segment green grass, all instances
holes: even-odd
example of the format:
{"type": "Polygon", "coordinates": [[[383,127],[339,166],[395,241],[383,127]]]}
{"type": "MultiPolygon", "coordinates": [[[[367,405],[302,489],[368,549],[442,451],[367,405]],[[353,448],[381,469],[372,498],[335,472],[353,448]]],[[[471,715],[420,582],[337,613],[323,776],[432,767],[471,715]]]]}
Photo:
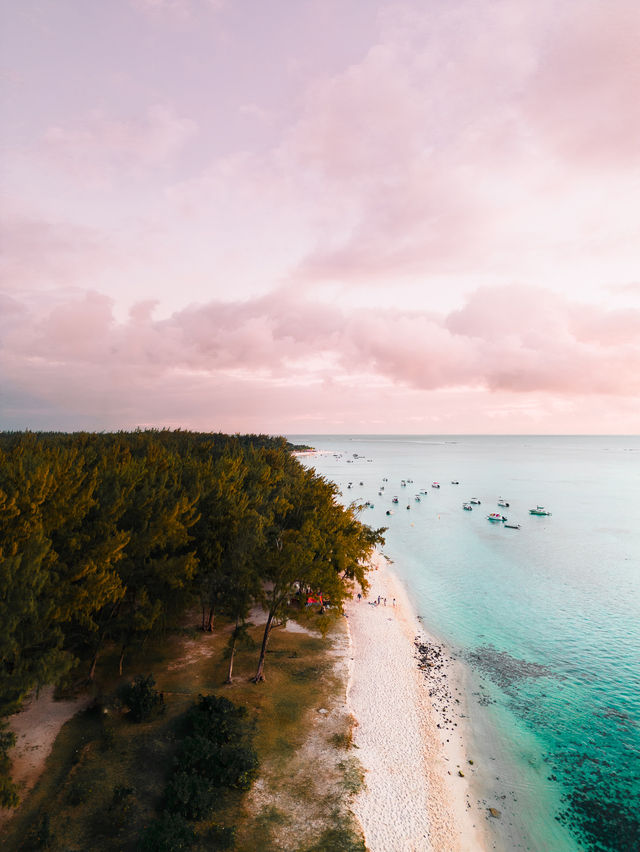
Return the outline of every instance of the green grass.
{"type": "MultiPolygon", "coordinates": [[[[41,848],[109,852],[129,852],[137,849],[140,833],[157,815],[178,742],[177,729],[180,718],[200,694],[216,693],[246,707],[254,724],[254,746],[260,759],[262,780],[273,802],[249,812],[246,797],[239,793],[224,795],[212,823],[237,827],[237,852],[277,849],[273,839],[291,821],[284,807],[279,807],[279,795],[313,799],[324,795],[333,803],[336,797],[317,787],[319,767],[310,767],[307,776],[292,773],[297,751],[309,734],[306,720],[311,712],[330,705],[345,687],[332,673],[328,642],[319,637],[276,630],[271,636],[264,683],[254,684],[249,681],[257,666],[257,651],[240,651],[236,656],[233,685],[224,685],[228,668],[223,653],[228,637],[226,632],[207,634],[191,631],[159,641],[127,659],[126,678],[113,677],[117,654],[105,654],[97,674],[98,692],[103,699],[93,711],[80,713],[64,726],[47,761],[44,772],[0,838],[6,852],[41,848]],[[164,693],[165,713],[149,721],[136,724],[128,720],[111,699],[120,684],[153,671],[157,689],[164,693]],[[49,847],[41,845],[47,834],[51,840],[49,847]]],[[[356,786],[357,770],[345,761],[343,786],[346,791],[356,786]]],[[[327,824],[318,831],[335,831],[335,819],[327,817],[327,824]]],[[[256,642],[261,639],[260,627],[251,631],[256,642]]],[[[207,823],[197,826],[205,837],[207,823]]]]}

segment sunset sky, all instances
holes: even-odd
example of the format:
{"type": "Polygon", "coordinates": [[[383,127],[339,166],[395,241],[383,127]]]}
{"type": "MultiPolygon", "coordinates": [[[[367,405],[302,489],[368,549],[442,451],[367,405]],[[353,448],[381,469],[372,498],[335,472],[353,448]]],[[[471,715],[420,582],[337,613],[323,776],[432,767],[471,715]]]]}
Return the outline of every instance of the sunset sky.
{"type": "Polygon", "coordinates": [[[638,0],[89,0],[1,0],[2,280],[0,287],[0,429],[111,429],[147,426],[269,433],[639,433],[640,415],[640,5],[638,0]]]}

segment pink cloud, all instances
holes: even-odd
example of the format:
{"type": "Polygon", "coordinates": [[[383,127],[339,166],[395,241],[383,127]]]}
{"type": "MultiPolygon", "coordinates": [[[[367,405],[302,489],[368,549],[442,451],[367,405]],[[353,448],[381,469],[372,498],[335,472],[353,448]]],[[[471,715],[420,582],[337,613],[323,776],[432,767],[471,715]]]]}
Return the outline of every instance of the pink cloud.
{"type": "Polygon", "coordinates": [[[130,175],[160,167],[177,154],[197,132],[197,123],[191,119],[177,115],[172,107],[165,104],[156,104],[147,108],[139,118],[126,120],[110,117],[100,110],[94,110],[80,120],[66,126],[59,124],[48,126],[43,137],[43,147],[51,159],[72,174],[90,181],[95,185],[109,184],[117,173],[130,175]]]}
{"type": "Polygon", "coordinates": [[[53,287],[61,288],[77,286],[87,287],[88,270],[106,269],[112,266],[116,255],[109,238],[105,233],[92,227],[66,222],[56,222],[15,211],[10,211],[7,203],[0,221],[2,240],[2,249],[0,263],[0,286],[7,290],[34,290],[53,287]]]}
{"type": "Polygon", "coordinates": [[[164,320],[153,320],[149,303],[136,306],[126,322],[115,322],[111,300],[96,292],[47,304],[21,306],[14,297],[8,303],[0,352],[0,368],[14,391],[78,414],[93,411],[116,422],[151,421],[163,410],[162,423],[182,418],[187,426],[207,413],[214,419],[224,396],[226,416],[241,417],[250,408],[258,419],[258,400],[275,400],[299,396],[304,387],[312,416],[318,419],[327,399],[368,392],[389,397],[391,409],[412,399],[419,405],[432,393],[483,400],[486,408],[500,397],[501,410],[538,407],[540,399],[559,401],[587,396],[636,397],[640,391],[640,312],[607,311],[567,301],[540,288],[483,288],[472,294],[463,309],[443,316],[419,311],[351,312],[278,293],[252,301],[192,306],[164,320]]]}

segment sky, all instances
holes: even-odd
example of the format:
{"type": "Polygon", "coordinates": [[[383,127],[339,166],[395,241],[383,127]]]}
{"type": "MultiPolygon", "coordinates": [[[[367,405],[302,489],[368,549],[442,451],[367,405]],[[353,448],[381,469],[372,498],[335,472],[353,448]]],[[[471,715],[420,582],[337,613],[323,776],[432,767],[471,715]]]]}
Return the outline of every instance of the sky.
{"type": "Polygon", "coordinates": [[[0,0],[0,118],[1,134],[0,429],[108,430],[153,427],[281,434],[343,433],[638,434],[640,425],[640,4],[635,0],[115,0],[0,0]]]}

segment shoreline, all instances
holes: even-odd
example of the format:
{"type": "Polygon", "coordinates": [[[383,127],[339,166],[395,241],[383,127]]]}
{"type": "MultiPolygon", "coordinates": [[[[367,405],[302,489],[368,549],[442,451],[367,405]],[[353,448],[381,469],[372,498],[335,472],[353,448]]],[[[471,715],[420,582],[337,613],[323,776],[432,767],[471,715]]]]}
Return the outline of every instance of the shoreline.
{"type": "Polygon", "coordinates": [[[440,644],[424,630],[409,601],[406,591],[382,554],[376,553],[372,559],[369,599],[353,599],[345,606],[350,637],[350,671],[346,702],[357,721],[353,737],[366,775],[366,788],[355,799],[351,809],[363,828],[369,852],[480,852],[492,846],[487,834],[486,815],[475,803],[468,778],[474,772],[464,735],[464,693],[440,644]],[[370,604],[381,596],[380,606],[370,604]]]}

